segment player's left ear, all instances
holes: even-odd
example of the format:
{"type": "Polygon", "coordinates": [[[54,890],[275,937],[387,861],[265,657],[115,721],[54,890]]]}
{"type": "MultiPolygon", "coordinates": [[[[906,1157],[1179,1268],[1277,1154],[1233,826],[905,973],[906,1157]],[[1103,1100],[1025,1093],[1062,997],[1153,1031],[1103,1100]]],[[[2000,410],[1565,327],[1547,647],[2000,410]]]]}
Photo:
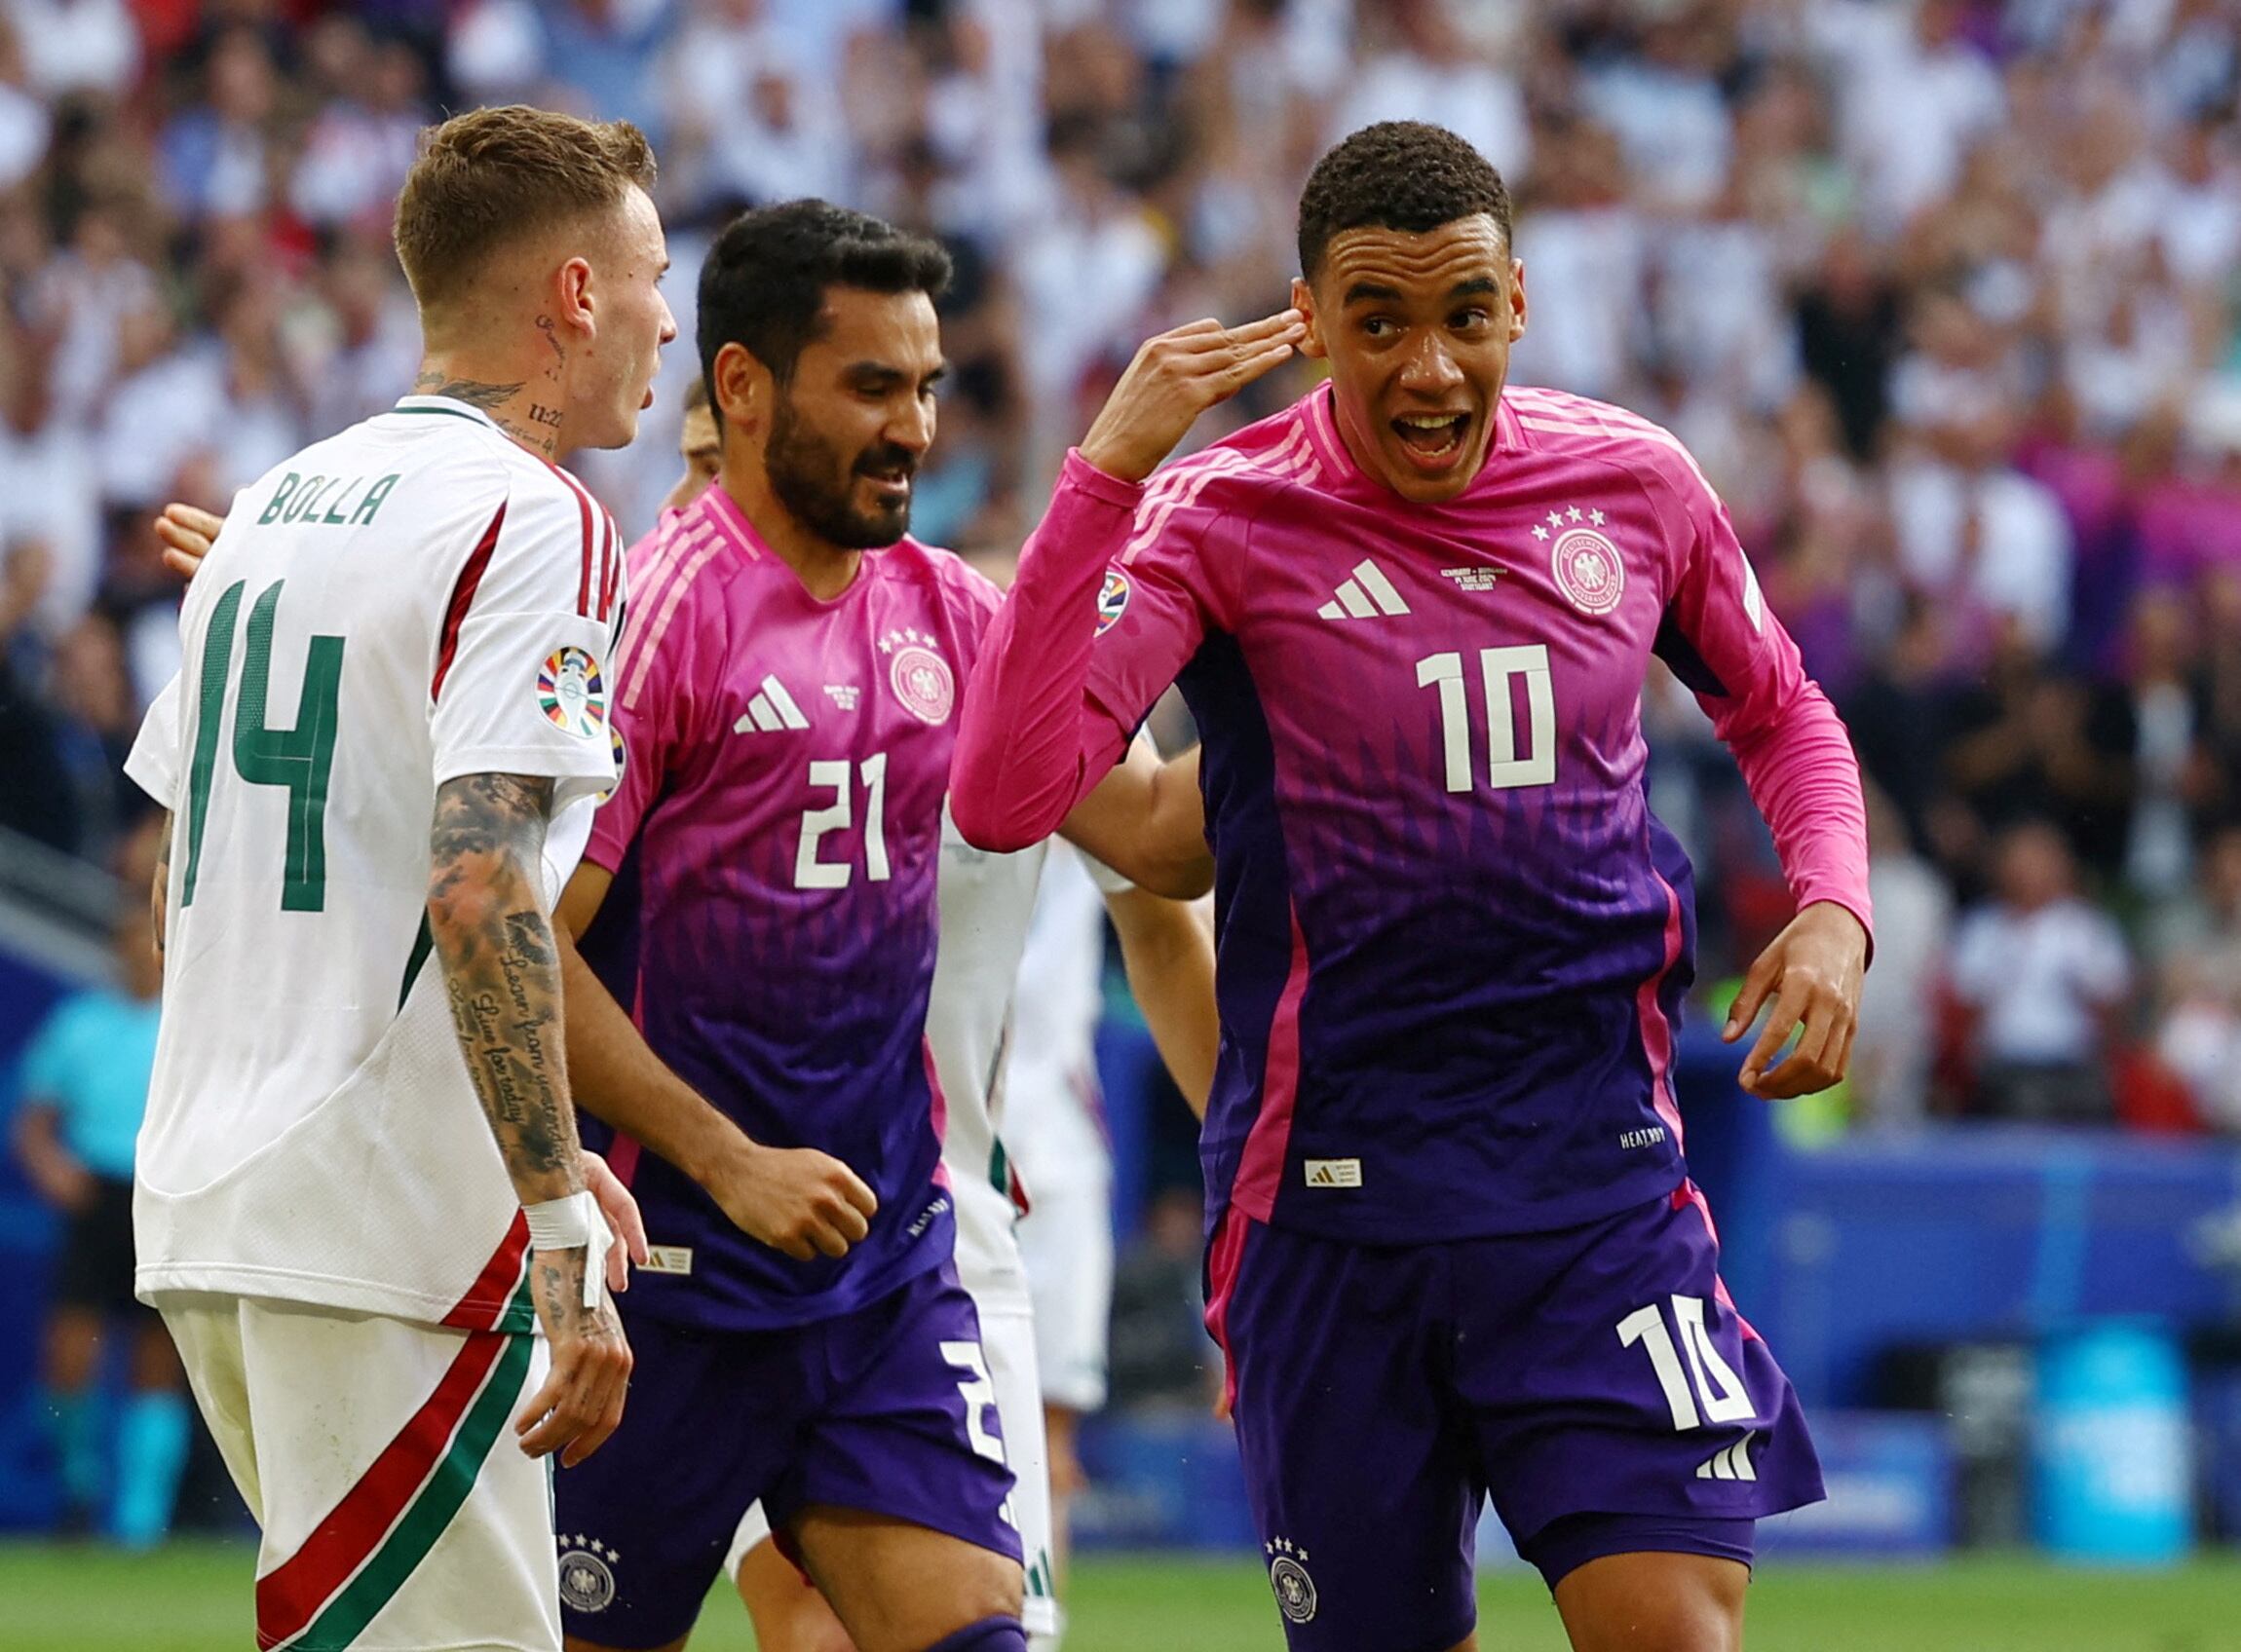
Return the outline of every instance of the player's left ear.
{"type": "Polygon", "coordinates": [[[1307,332],[1298,347],[1299,355],[1310,358],[1323,359],[1328,354],[1320,334],[1319,321],[1310,285],[1305,279],[1294,278],[1291,284],[1290,306],[1302,315],[1307,332]]]}
{"type": "Polygon", "coordinates": [[[552,319],[563,332],[596,333],[591,267],[587,260],[579,256],[568,259],[556,272],[555,315],[552,319]]]}
{"type": "Polygon", "coordinates": [[[1525,283],[1525,272],[1522,260],[1512,259],[1509,285],[1510,317],[1508,334],[1509,341],[1514,344],[1526,331],[1528,308],[1525,283]]]}

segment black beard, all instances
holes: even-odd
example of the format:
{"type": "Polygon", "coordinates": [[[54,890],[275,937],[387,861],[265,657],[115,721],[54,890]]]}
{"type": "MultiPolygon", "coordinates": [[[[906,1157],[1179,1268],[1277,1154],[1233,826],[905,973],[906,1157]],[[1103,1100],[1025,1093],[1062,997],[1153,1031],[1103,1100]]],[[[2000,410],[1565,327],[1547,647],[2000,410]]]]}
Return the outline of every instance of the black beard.
{"type": "MultiPolygon", "coordinates": [[[[883,547],[896,543],[909,530],[910,501],[866,512],[851,503],[856,466],[844,461],[833,445],[795,417],[788,398],[778,400],[764,460],[773,491],[786,509],[823,540],[842,548],[859,550],[883,547]]],[[[862,456],[855,462],[893,462],[896,456],[884,448],[862,456]]],[[[914,470],[906,455],[901,462],[914,470]]]]}

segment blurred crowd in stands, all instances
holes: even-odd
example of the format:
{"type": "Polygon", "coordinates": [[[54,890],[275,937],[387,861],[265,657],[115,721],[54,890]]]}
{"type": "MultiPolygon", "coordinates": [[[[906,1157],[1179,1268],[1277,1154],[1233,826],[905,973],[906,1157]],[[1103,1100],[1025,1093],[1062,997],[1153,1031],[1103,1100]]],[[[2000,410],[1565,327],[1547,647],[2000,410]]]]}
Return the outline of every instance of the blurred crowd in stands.
{"type": "MultiPolygon", "coordinates": [[[[740,206],[818,193],[941,235],[959,256],[944,320],[953,373],[916,511],[921,537],[968,548],[1017,544],[1064,449],[1145,333],[1204,313],[1240,320],[1285,302],[1297,187],[1322,146],[1375,118],[1431,118],[1468,135],[1510,178],[1533,315],[1512,376],[1616,401],[1670,425],[1721,488],[1770,597],[1851,726],[1872,783],[1880,936],[1848,1111],[1862,1125],[1900,1127],[1935,1111],[2241,1131],[2241,8],[2217,0],[0,0],[0,825],[97,861],[111,855],[137,807],[116,773],[141,706],[175,662],[174,585],[157,560],[148,514],[173,496],[214,506],[293,447],[384,406],[410,382],[418,337],[386,233],[418,127],[442,110],[519,98],[637,121],[658,144],[682,326],[639,445],[580,466],[635,533],[670,487],[699,249],[740,206]]],[[[1655,803],[1698,858],[1707,981],[1740,968],[1787,914],[1770,848],[1692,701],[1662,677],[1648,695],[1655,803]]],[[[1307,387],[1305,364],[1227,415],[1256,417],[1307,387]]]]}

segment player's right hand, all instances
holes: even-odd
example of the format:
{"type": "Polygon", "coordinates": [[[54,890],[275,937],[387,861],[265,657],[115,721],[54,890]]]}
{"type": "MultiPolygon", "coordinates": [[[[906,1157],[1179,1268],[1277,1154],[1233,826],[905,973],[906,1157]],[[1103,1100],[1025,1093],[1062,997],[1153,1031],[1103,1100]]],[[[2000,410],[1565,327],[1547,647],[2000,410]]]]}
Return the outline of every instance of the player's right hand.
{"type": "Polygon", "coordinates": [[[878,1197],[843,1161],[814,1148],[772,1148],[751,1143],[743,1145],[706,1188],[737,1226],[752,1237],[800,1261],[820,1255],[837,1258],[867,1235],[870,1218],[878,1211],[878,1197]]]}
{"type": "Polygon", "coordinates": [[[1307,331],[1301,312],[1289,310],[1233,328],[1208,318],[1150,338],[1138,351],[1079,447],[1083,460],[1121,481],[1140,482],[1179,444],[1197,417],[1289,358],[1307,331]]]}
{"type": "Polygon", "coordinates": [[[174,501],[167,506],[154,523],[157,536],[164,545],[163,558],[165,564],[183,579],[191,581],[223,526],[223,517],[200,507],[174,501]]]}
{"type": "Polygon", "coordinates": [[[525,1405],[514,1425],[520,1448],[530,1457],[543,1457],[558,1449],[563,1466],[574,1467],[597,1449],[620,1424],[633,1358],[609,1295],[602,1289],[593,1307],[584,1307],[585,1249],[532,1253],[532,1289],[538,1316],[549,1339],[551,1363],[547,1380],[525,1405]]]}

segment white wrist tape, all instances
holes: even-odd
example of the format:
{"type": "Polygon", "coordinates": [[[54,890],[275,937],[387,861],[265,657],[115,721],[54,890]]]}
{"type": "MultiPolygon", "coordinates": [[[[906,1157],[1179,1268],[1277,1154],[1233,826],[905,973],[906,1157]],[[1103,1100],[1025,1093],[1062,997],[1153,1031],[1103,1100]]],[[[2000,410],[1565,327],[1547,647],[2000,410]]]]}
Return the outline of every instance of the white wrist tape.
{"type": "Polygon", "coordinates": [[[593,1194],[587,1189],[566,1197],[523,1206],[533,1250],[540,1251],[585,1250],[584,1307],[596,1307],[604,1278],[604,1257],[611,1244],[611,1234],[593,1194]]]}

